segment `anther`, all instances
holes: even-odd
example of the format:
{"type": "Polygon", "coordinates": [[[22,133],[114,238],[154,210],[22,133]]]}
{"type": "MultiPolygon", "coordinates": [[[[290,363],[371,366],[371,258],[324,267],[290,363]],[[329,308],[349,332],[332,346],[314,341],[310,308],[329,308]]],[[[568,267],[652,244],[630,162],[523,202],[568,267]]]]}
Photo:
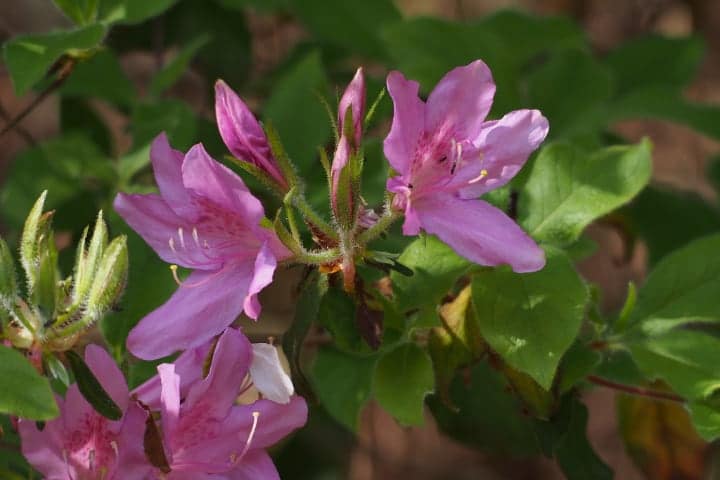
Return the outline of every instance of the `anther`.
{"type": "Polygon", "coordinates": [[[471,184],[479,182],[479,181],[488,176],[488,172],[486,169],[482,169],[479,175],[476,177],[468,181],[470,182],[467,183],[471,184]]]}
{"type": "Polygon", "coordinates": [[[178,266],[174,264],[173,264],[169,266],[169,267],[172,273],[174,279],[176,283],[180,286],[182,286],[182,282],[179,278],[177,272],[178,266]]]}

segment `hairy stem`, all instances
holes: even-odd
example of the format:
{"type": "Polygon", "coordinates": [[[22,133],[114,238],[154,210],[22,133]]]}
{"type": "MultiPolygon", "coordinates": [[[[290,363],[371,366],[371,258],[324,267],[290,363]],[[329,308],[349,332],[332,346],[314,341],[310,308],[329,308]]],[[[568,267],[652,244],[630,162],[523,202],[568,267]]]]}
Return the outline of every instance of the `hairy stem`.
{"type": "Polygon", "coordinates": [[[646,388],[621,384],[593,375],[590,375],[586,377],[591,383],[633,395],[646,397],[660,400],[671,401],[680,403],[684,403],[687,401],[682,397],[673,393],[650,389],[646,388]]]}

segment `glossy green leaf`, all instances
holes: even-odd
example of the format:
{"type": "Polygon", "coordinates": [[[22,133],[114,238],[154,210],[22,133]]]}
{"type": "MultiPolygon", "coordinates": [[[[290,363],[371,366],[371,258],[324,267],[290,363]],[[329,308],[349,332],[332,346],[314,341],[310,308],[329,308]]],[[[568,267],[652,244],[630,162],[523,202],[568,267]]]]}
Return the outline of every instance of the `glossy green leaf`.
{"type": "Polygon", "coordinates": [[[520,193],[518,207],[520,224],[535,238],[541,241],[565,245],[577,240],[585,227],[594,220],[612,211],[632,199],[649,181],[651,170],[651,144],[647,139],[638,144],[630,146],[614,146],[589,154],[567,144],[553,144],[543,149],[533,163],[526,182],[520,193]]]}
{"type": "Polygon", "coordinates": [[[281,141],[295,164],[305,173],[316,172],[320,165],[317,155],[317,147],[325,144],[331,133],[331,128],[324,109],[317,95],[326,96],[327,80],[318,52],[311,52],[289,67],[278,80],[263,109],[263,117],[270,120],[279,133],[281,141]]]}
{"type": "Polygon", "coordinates": [[[34,420],[49,420],[57,416],[59,412],[51,389],[48,380],[39,374],[22,354],[10,348],[0,345],[0,412],[34,420]]]}
{"type": "Polygon", "coordinates": [[[122,411],[104,389],[82,357],[73,351],[69,349],[65,354],[76,381],[77,386],[85,399],[98,413],[111,420],[119,420],[123,415],[122,411]]]}
{"type": "Polygon", "coordinates": [[[338,0],[329,3],[322,0],[292,0],[293,11],[300,19],[318,38],[331,44],[343,47],[351,52],[356,52],[372,57],[384,57],[384,49],[379,37],[381,29],[386,25],[400,19],[400,13],[391,0],[368,0],[360,2],[352,0],[338,0]]]}
{"type": "Polygon", "coordinates": [[[432,362],[428,354],[421,348],[413,343],[407,343],[383,354],[378,361],[373,377],[372,386],[374,395],[379,404],[399,422],[404,425],[421,425],[424,420],[424,398],[434,390],[434,376],[432,362]]]}
{"type": "Polygon", "coordinates": [[[391,275],[394,297],[400,310],[408,310],[424,306],[436,306],[455,284],[460,276],[468,272],[472,265],[469,261],[459,256],[448,246],[434,236],[425,235],[420,238],[415,239],[398,258],[398,262],[405,266],[413,271],[413,276],[406,276],[393,271],[391,275]]]}
{"type": "Polygon", "coordinates": [[[547,263],[543,270],[534,273],[522,274],[515,273],[506,268],[489,269],[478,272],[473,278],[473,303],[482,336],[495,351],[513,367],[528,374],[544,388],[549,389],[552,384],[557,367],[564,353],[571,345],[578,334],[588,300],[588,290],[565,254],[558,250],[547,249],[547,263]]]}
{"type": "Polygon", "coordinates": [[[90,58],[78,64],[59,90],[62,95],[76,97],[96,97],[124,107],[130,106],[134,102],[137,95],[135,88],[121,66],[116,55],[107,48],[95,54],[90,58]]]}
{"type": "Polygon", "coordinates": [[[697,193],[690,192],[674,191],[651,186],[642,191],[623,212],[629,216],[629,222],[632,229],[645,243],[649,251],[649,261],[651,265],[655,264],[666,255],[699,237],[720,231],[720,210],[697,193]]]}
{"type": "Polygon", "coordinates": [[[333,417],[346,427],[353,431],[357,431],[360,411],[370,398],[371,392],[371,383],[377,359],[377,356],[364,357],[347,354],[332,348],[321,348],[318,352],[312,370],[312,378],[316,393],[322,404],[333,417]]]}
{"type": "Polygon", "coordinates": [[[717,307],[717,300],[720,293],[720,256],[716,255],[720,247],[720,235],[712,235],[694,241],[664,258],[652,271],[640,291],[635,308],[629,319],[629,326],[636,326],[649,334],[664,332],[683,323],[708,321],[713,322],[720,320],[720,313],[717,307]]]}
{"type": "Polygon", "coordinates": [[[102,0],[100,6],[100,18],[105,22],[110,23],[137,24],[163,13],[175,4],[178,0],[102,0]]]}
{"type": "Polygon", "coordinates": [[[53,0],[57,7],[74,22],[79,25],[85,25],[93,21],[97,13],[97,9],[99,0],[53,0]]]}
{"type": "Polygon", "coordinates": [[[355,321],[356,311],[356,304],[353,298],[340,289],[336,288],[329,288],[323,297],[320,303],[317,320],[319,324],[328,330],[332,336],[335,344],[342,351],[361,354],[369,354],[373,352],[363,338],[355,321]]]}
{"type": "Polygon", "coordinates": [[[54,33],[24,35],[16,37],[4,44],[4,59],[10,73],[16,94],[22,95],[42,78],[58,58],[66,52],[89,49],[98,46],[105,34],[105,27],[96,24],[74,30],[53,32],[54,33]]]}

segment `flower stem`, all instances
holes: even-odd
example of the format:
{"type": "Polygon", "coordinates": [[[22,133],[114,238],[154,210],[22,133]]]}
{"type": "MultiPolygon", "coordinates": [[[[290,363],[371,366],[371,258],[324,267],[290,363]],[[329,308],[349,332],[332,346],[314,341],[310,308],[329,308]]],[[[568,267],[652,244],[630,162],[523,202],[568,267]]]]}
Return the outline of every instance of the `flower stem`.
{"type": "Polygon", "coordinates": [[[585,378],[592,383],[636,396],[641,396],[660,400],[671,401],[680,403],[684,403],[687,401],[682,397],[674,393],[655,390],[641,387],[626,385],[610,381],[594,375],[590,375],[585,378]]]}
{"type": "Polygon", "coordinates": [[[328,263],[338,259],[341,255],[340,249],[335,248],[317,251],[303,251],[296,254],[293,258],[288,259],[288,263],[299,263],[317,265],[328,263]]]}
{"type": "Polygon", "coordinates": [[[338,235],[334,228],[315,211],[302,194],[292,195],[292,203],[302,214],[306,221],[321,231],[329,238],[336,240],[338,239],[338,235]]]}

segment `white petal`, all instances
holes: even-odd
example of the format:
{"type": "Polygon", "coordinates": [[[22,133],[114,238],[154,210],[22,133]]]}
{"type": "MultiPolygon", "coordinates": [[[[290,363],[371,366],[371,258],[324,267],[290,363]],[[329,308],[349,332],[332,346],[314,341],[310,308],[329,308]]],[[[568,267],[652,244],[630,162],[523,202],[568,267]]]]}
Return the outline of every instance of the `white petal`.
{"type": "Polygon", "coordinates": [[[265,343],[256,343],[252,345],[253,349],[253,359],[250,368],[250,375],[257,390],[267,399],[278,403],[285,404],[290,403],[290,397],[294,394],[294,389],[290,378],[283,368],[278,355],[276,348],[272,345],[265,343]]]}

